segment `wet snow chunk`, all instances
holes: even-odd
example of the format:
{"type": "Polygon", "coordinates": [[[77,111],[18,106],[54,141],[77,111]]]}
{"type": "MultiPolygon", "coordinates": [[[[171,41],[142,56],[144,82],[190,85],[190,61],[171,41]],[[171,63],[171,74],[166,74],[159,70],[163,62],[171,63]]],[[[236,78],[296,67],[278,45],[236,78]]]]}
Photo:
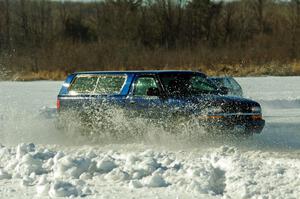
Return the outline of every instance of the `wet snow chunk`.
{"type": "Polygon", "coordinates": [[[30,152],[34,152],[35,150],[35,145],[33,143],[29,144],[21,143],[23,144],[19,144],[17,147],[16,152],[16,157],[17,159],[21,159],[24,155],[30,152]]]}
{"type": "Polygon", "coordinates": [[[97,171],[101,173],[107,173],[111,171],[115,168],[117,167],[116,162],[115,164],[114,159],[110,158],[112,157],[107,156],[105,157],[97,163],[97,171]]]}
{"type": "Polygon", "coordinates": [[[155,174],[153,175],[148,177],[144,179],[144,182],[145,186],[150,187],[166,187],[168,186],[168,182],[167,184],[163,177],[157,174],[155,174]]]}
{"type": "Polygon", "coordinates": [[[12,176],[2,169],[0,169],[0,180],[9,179],[11,179],[12,176]]]}
{"type": "Polygon", "coordinates": [[[91,161],[89,158],[84,158],[80,157],[76,158],[73,158],[69,156],[65,156],[57,161],[57,164],[54,165],[54,177],[57,178],[69,178],[69,177],[78,179],[80,176],[82,174],[87,171],[88,171],[89,167],[90,167],[91,161]]]}
{"type": "Polygon", "coordinates": [[[39,196],[40,195],[48,195],[49,190],[50,188],[50,184],[47,179],[47,176],[45,175],[43,175],[39,180],[36,186],[36,190],[39,196]]]}
{"type": "Polygon", "coordinates": [[[31,154],[27,154],[23,156],[20,163],[17,165],[16,170],[21,176],[31,175],[29,174],[34,173],[38,175],[39,175],[45,172],[42,166],[43,164],[43,162],[39,159],[34,158],[31,154]]]}
{"type": "Polygon", "coordinates": [[[77,197],[78,195],[78,191],[76,187],[72,184],[68,182],[60,181],[55,181],[51,186],[49,193],[49,196],[52,197],[72,197],[70,196],[77,197]]]}

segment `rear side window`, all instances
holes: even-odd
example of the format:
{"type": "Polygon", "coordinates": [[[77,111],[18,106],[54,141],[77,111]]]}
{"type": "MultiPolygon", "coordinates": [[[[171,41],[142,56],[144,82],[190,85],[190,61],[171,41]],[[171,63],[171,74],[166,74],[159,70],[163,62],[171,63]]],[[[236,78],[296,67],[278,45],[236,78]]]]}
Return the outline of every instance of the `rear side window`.
{"type": "Polygon", "coordinates": [[[69,90],[77,93],[90,93],[94,91],[96,87],[96,85],[98,78],[97,76],[85,76],[79,77],[81,76],[77,77],[76,77],[71,86],[69,90]]]}
{"type": "Polygon", "coordinates": [[[76,79],[72,82],[72,83],[69,89],[69,93],[72,94],[78,94],[78,93],[82,94],[109,95],[120,94],[121,90],[126,79],[125,75],[112,76],[114,75],[80,75],[74,78],[76,79]]]}
{"type": "Polygon", "coordinates": [[[95,88],[95,93],[100,94],[120,94],[120,92],[125,81],[125,76],[103,76],[99,77],[96,89],[95,88]]]}

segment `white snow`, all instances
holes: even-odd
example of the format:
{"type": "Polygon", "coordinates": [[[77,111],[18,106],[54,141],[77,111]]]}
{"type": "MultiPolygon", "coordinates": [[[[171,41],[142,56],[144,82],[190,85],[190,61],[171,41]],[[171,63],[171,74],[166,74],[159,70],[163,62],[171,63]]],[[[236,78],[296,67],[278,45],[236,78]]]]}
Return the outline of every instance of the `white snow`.
{"type": "Polygon", "coordinates": [[[93,198],[171,198],[279,198],[300,198],[300,77],[258,77],[256,78],[238,78],[246,96],[259,101],[262,105],[263,111],[267,124],[265,130],[260,134],[247,139],[217,138],[205,135],[201,130],[186,127],[178,128],[178,134],[171,134],[140,120],[136,122],[139,129],[145,136],[136,136],[130,133],[130,123],[125,123],[120,116],[114,118],[116,125],[125,126],[128,131],[124,131],[122,137],[117,139],[106,131],[99,141],[71,132],[62,132],[56,129],[51,115],[61,82],[0,82],[0,159],[0,198],[74,198],[78,197],[93,198]],[[132,141],[124,138],[135,137],[132,141]]]}
{"type": "Polygon", "coordinates": [[[5,171],[2,169],[0,169],[0,180],[7,179],[11,179],[11,174],[9,174],[5,171]]]}
{"type": "Polygon", "coordinates": [[[223,146],[205,151],[192,150],[179,152],[175,151],[147,150],[149,153],[118,150],[112,153],[105,151],[96,146],[84,146],[84,150],[91,150],[97,155],[89,159],[85,153],[79,154],[80,147],[65,149],[64,156],[54,161],[62,151],[54,149],[39,155],[40,151],[44,151],[45,146],[36,146],[34,150],[24,154],[22,159],[16,159],[18,148],[33,144],[21,144],[16,147],[6,147],[7,151],[1,158],[1,165],[4,169],[0,170],[4,177],[0,179],[1,187],[1,196],[8,187],[16,189],[18,192],[13,192],[8,196],[17,198],[19,193],[23,189],[31,190],[33,195],[56,197],[77,197],[87,196],[91,198],[99,198],[103,194],[107,196],[127,198],[134,196],[141,197],[144,192],[156,194],[161,198],[165,198],[164,192],[167,191],[170,199],[181,194],[183,198],[196,197],[227,198],[247,198],[272,197],[278,198],[297,197],[300,193],[300,160],[296,158],[300,153],[291,153],[271,154],[274,152],[252,151],[241,151],[235,147],[223,146]],[[138,157],[141,164],[131,164],[127,162],[134,156],[138,157]],[[15,168],[5,167],[4,160],[9,163],[17,160],[15,168]],[[105,163],[105,170],[99,168],[99,162],[105,163]],[[123,189],[131,190],[129,195],[124,195],[123,189]],[[165,161],[170,157],[175,157],[175,161],[165,161]],[[23,157],[32,157],[24,161],[23,157]],[[20,182],[12,185],[8,182],[20,182]],[[18,174],[11,177],[12,172],[18,174]],[[136,175],[137,171],[143,174],[136,175]],[[54,164],[48,164],[49,160],[54,164]],[[90,177],[85,178],[83,174],[90,177]],[[106,159],[109,153],[110,158],[106,159]],[[39,162],[37,167],[35,163],[39,162]]]}

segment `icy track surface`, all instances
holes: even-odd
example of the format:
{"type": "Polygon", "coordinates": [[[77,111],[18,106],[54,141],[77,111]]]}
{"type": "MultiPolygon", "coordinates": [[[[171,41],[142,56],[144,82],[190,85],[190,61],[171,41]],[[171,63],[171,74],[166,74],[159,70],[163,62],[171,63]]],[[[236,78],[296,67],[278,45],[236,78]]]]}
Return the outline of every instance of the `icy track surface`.
{"type": "Polygon", "coordinates": [[[117,140],[105,132],[103,137],[99,140],[78,135],[76,131],[60,132],[55,127],[51,108],[55,107],[56,96],[62,82],[0,82],[0,198],[71,198],[75,197],[96,198],[156,198],[171,199],[178,198],[182,199],[201,198],[300,198],[300,77],[262,77],[260,78],[238,78],[246,96],[261,103],[267,124],[262,134],[247,139],[217,138],[205,135],[200,129],[183,127],[178,129],[178,133],[174,135],[139,120],[132,124],[128,124],[119,117],[114,118],[115,124],[128,127],[136,125],[143,137],[124,131],[117,140]]]}

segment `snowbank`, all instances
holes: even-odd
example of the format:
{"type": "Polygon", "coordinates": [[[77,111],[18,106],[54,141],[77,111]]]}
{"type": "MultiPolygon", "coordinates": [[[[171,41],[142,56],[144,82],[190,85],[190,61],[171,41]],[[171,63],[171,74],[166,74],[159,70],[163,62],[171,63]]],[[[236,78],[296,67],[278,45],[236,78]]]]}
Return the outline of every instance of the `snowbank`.
{"type": "MultiPolygon", "coordinates": [[[[109,151],[103,151],[98,148],[89,147],[79,151],[68,151],[52,150],[42,147],[37,147],[33,144],[21,144],[16,147],[0,147],[0,182],[17,182],[19,188],[25,187],[34,189],[37,196],[63,197],[79,197],[88,196],[97,198],[102,191],[104,185],[113,186],[112,190],[119,188],[121,192],[125,189],[132,190],[156,190],[158,194],[167,191],[196,196],[205,196],[215,198],[273,198],[297,198],[300,194],[300,160],[292,158],[273,158],[266,152],[241,152],[235,148],[224,146],[203,154],[196,152],[165,152],[150,150],[139,152],[109,151]]],[[[121,196],[119,192],[111,192],[112,196],[121,196]]],[[[4,190],[2,186],[0,193],[4,190]]]]}

